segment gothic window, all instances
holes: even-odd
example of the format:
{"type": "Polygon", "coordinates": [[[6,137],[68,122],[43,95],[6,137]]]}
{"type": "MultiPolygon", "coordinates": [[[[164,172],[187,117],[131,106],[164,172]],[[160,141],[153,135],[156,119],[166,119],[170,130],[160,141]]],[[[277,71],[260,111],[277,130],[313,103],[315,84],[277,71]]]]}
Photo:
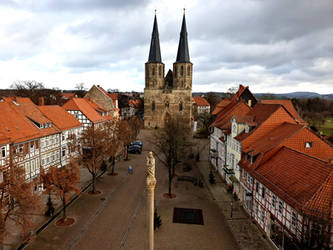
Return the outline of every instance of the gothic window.
{"type": "Polygon", "coordinates": [[[162,74],[162,68],[163,67],[159,66],[159,76],[163,75],[162,74]]]}
{"type": "Polygon", "coordinates": [[[156,75],[155,74],[155,69],[156,71],[155,67],[152,67],[152,76],[156,75]]]}
{"type": "Polygon", "coordinates": [[[187,68],[187,75],[190,76],[190,70],[191,70],[189,65],[187,68]]]}
{"type": "Polygon", "coordinates": [[[169,103],[170,102],[166,101],[165,106],[167,108],[169,108],[169,103]]]}
{"type": "Polygon", "coordinates": [[[155,101],[152,101],[152,111],[156,110],[155,109],[155,101]]]}
{"type": "Polygon", "coordinates": [[[183,76],[184,71],[184,67],[182,66],[181,65],[180,71],[180,75],[183,76]]]}
{"type": "Polygon", "coordinates": [[[181,101],[179,104],[179,111],[182,111],[183,109],[183,103],[181,101]]]}
{"type": "Polygon", "coordinates": [[[177,65],[176,67],[175,65],[174,70],[175,77],[177,77],[177,65]]]}

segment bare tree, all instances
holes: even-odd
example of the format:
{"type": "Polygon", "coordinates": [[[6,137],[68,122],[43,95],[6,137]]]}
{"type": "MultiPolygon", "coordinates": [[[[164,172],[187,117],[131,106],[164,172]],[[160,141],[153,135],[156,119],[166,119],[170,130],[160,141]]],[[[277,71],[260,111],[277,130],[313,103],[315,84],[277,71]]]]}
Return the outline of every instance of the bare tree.
{"type": "Polygon", "coordinates": [[[70,163],[65,166],[58,168],[55,166],[50,167],[48,171],[44,176],[44,178],[48,184],[46,187],[48,193],[55,192],[57,197],[61,199],[63,207],[63,216],[59,223],[66,223],[66,206],[72,192],[79,193],[81,191],[78,185],[80,181],[80,177],[79,168],[77,164],[71,159],[70,163]]]}
{"type": "Polygon", "coordinates": [[[172,180],[175,175],[175,169],[176,165],[180,162],[180,159],[186,158],[186,155],[191,148],[191,142],[190,138],[191,134],[191,129],[182,123],[176,117],[167,121],[166,122],[165,127],[161,129],[156,131],[153,138],[154,142],[154,148],[156,157],[160,160],[162,164],[168,168],[168,179],[169,183],[168,190],[168,196],[172,198],[172,180]]]}
{"type": "Polygon", "coordinates": [[[21,239],[26,239],[30,235],[29,233],[33,226],[33,214],[39,213],[42,207],[40,196],[35,191],[35,186],[38,184],[34,181],[26,181],[25,176],[25,170],[14,163],[13,158],[13,152],[11,152],[9,167],[5,174],[3,182],[0,185],[0,209],[2,212],[0,218],[0,242],[3,244],[8,233],[6,225],[8,221],[12,221],[20,230],[21,239]]]}
{"type": "Polygon", "coordinates": [[[105,139],[107,144],[108,144],[105,149],[105,156],[109,158],[111,162],[111,175],[116,175],[114,171],[115,171],[115,162],[117,154],[130,143],[131,139],[131,135],[132,133],[128,125],[127,121],[114,119],[104,124],[106,125],[105,126],[105,139]]]}
{"type": "Polygon", "coordinates": [[[75,89],[79,91],[84,91],[88,89],[85,87],[85,83],[81,82],[82,83],[78,83],[75,85],[75,89]]]}

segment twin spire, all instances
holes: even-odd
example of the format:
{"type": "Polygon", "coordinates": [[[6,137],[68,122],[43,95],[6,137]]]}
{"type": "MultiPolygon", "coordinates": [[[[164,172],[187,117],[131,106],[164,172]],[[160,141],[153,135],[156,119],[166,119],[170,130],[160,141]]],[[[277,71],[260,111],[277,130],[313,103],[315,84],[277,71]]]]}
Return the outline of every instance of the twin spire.
{"type": "MultiPolygon", "coordinates": [[[[190,62],[190,59],[188,45],[187,32],[185,14],[185,10],[184,12],[182,24],[177,54],[176,63],[181,62],[190,62]]],[[[157,22],[156,13],[155,13],[153,29],[151,42],[150,46],[150,50],[149,54],[148,63],[162,63],[161,57],[160,46],[158,28],[157,22]]]]}

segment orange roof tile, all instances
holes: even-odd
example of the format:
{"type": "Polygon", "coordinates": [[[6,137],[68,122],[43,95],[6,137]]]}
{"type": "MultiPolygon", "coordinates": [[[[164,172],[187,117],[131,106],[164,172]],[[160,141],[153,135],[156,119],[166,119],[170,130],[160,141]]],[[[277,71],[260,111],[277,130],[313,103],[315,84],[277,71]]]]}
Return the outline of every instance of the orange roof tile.
{"type": "Polygon", "coordinates": [[[84,98],[95,110],[103,113],[107,112],[106,110],[101,107],[90,98],[84,98]]]}
{"type": "Polygon", "coordinates": [[[245,152],[251,152],[255,155],[259,153],[264,153],[270,150],[280,144],[285,139],[290,137],[296,133],[303,128],[303,126],[286,122],[282,123],[282,124],[271,130],[267,131],[267,133],[257,140],[246,147],[241,148],[245,152]]]}
{"type": "Polygon", "coordinates": [[[215,108],[212,113],[213,115],[217,115],[220,112],[229,104],[231,100],[229,99],[223,99],[220,103],[219,102],[215,108]]]}
{"type": "Polygon", "coordinates": [[[205,98],[198,96],[192,98],[198,107],[199,106],[210,106],[210,105],[205,98]]]}
{"type": "Polygon", "coordinates": [[[252,173],[255,177],[272,191],[289,204],[298,209],[306,208],[305,212],[310,209],[317,211],[321,215],[327,217],[332,208],[332,179],[333,167],[325,162],[296,151],[289,148],[283,147],[267,162],[258,168],[252,173]]]}
{"type": "Polygon", "coordinates": [[[224,112],[224,111],[220,113],[212,124],[211,126],[213,126],[221,128],[221,129],[226,128],[230,128],[231,124],[231,122],[230,121],[233,116],[238,117],[236,116],[241,116],[246,114],[252,109],[248,105],[242,102],[239,102],[232,106],[231,105],[231,109],[224,112]]]}
{"type": "MultiPolygon", "coordinates": [[[[38,108],[38,106],[36,105],[28,98],[15,97],[12,101],[7,100],[11,107],[16,110],[31,121],[32,123],[43,124],[51,124],[52,122],[45,116],[43,114],[38,108]]],[[[39,132],[41,136],[45,136],[57,133],[59,133],[59,131],[56,127],[52,126],[51,127],[40,129],[38,128],[39,132]]]]}
{"type": "Polygon", "coordinates": [[[44,124],[52,122],[44,116],[38,109],[36,105],[28,98],[14,97],[14,98],[5,100],[9,103],[15,108],[18,110],[28,118],[33,121],[38,123],[39,124],[44,124]]]}
{"type": "Polygon", "coordinates": [[[57,105],[48,105],[46,106],[38,106],[39,110],[49,119],[50,119],[57,128],[61,130],[66,130],[79,127],[83,125],[75,118],[75,117],[70,114],[63,108],[57,105]]]}
{"type": "Polygon", "coordinates": [[[70,99],[76,96],[76,94],[75,93],[63,92],[61,93],[64,98],[65,96],[65,99],[70,99]]]}
{"type": "Polygon", "coordinates": [[[91,122],[96,123],[105,121],[105,118],[100,115],[89,103],[86,99],[82,98],[72,98],[72,99],[66,102],[63,106],[64,109],[67,110],[77,110],[82,112],[91,122]]]}
{"type": "Polygon", "coordinates": [[[0,125],[0,132],[3,136],[3,138],[8,138],[11,142],[16,143],[40,137],[40,132],[38,128],[32,123],[20,112],[12,107],[12,105],[6,102],[0,102],[0,110],[1,114],[0,125]]]}
{"type": "Polygon", "coordinates": [[[261,100],[261,103],[266,104],[281,104],[288,112],[292,114],[297,121],[302,124],[306,124],[306,122],[300,117],[293,104],[291,100],[284,100],[274,99],[272,100],[261,100]]]}

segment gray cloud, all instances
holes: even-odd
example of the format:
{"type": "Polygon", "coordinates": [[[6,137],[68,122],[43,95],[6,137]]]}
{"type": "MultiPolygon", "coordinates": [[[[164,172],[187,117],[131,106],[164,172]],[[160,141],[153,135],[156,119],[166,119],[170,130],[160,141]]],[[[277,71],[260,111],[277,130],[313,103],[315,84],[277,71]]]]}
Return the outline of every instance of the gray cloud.
{"type": "MultiPolygon", "coordinates": [[[[306,1],[300,0],[264,0],[238,0],[221,2],[217,0],[200,1],[187,11],[187,22],[191,60],[194,64],[194,79],[193,86],[217,86],[221,82],[226,86],[235,82],[250,82],[255,86],[264,86],[269,82],[270,86],[289,89],[291,85],[301,87],[303,82],[312,82],[313,86],[320,85],[333,90],[333,5],[331,0],[306,1]]],[[[118,0],[113,1],[105,0],[46,0],[37,3],[33,0],[17,1],[5,0],[0,2],[0,7],[28,12],[27,18],[12,21],[0,30],[0,61],[22,60],[29,59],[48,53],[53,54],[56,62],[45,62],[76,74],[100,71],[114,73],[122,72],[137,80],[143,74],[144,64],[147,60],[153,20],[153,8],[161,2],[153,0],[149,1],[133,0],[126,1],[118,0]]],[[[173,11],[179,7],[170,2],[168,9],[159,9],[158,16],[162,57],[166,65],[166,70],[172,66],[176,56],[182,15],[173,11]]],[[[137,84],[142,86],[144,77],[137,84]]]]}

